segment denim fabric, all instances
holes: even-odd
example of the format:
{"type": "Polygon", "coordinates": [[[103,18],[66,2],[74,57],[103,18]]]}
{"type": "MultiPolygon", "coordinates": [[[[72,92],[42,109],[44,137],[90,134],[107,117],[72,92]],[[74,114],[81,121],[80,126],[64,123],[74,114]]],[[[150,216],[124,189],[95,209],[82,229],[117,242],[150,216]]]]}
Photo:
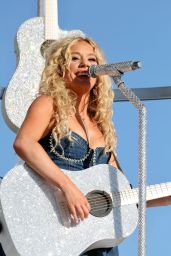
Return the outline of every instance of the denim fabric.
{"type": "Polygon", "coordinates": [[[95,249],[82,254],[79,256],[119,256],[118,247],[113,247],[115,248],[105,248],[95,249]]]}
{"type": "MultiPolygon", "coordinates": [[[[85,169],[90,167],[94,165],[103,164],[107,164],[110,158],[111,154],[109,153],[105,153],[103,147],[98,147],[94,150],[89,148],[89,146],[88,142],[75,132],[71,132],[70,137],[67,136],[61,139],[60,144],[61,145],[58,144],[55,149],[59,154],[64,156],[65,158],[74,159],[78,160],[84,158],[84,156],[88,153],[86,152],[90,152],[89,156],[83,161],[76,163],[74,161],[61,158],[51,151],[50,142],[49,144],[50,135],[47,136],[39,141],[39,142],[45,150],[49,156],[55,164],[62,169],[64,169],[70,171],[76,171],[85,169]]],[[[82,254],[79,256],[119,256],[118,250],[118,246],[113,248],[105,248],[95,249],[82,254]]],[[[54,141],[53,144],[54,146],[54,141]]]]}

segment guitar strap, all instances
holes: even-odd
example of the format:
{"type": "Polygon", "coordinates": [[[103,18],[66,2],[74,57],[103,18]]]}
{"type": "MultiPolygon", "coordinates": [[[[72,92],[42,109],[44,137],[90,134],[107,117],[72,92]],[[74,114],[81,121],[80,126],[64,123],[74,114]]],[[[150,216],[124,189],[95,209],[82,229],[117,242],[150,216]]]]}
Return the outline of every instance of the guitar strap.
{"type": "Polygon", "coordinates": [[[113,154],[114,158],[119,170],[123,173],[124,173],[121,167],[115,154],[114,155],[114,151],[113,154]]]}
{"type": "MultiPolygon", "coordinates": [[[[115,154],[113,152],[114,158],[115,160],[119,170],[124,174],[124,173],[119,163],[115,154]]],[[[130,183],[131,190],[133,188],[132,184],[130,183]]],[[[136,204],[137,208],[138,210],[138,204],[136,204]]]]}

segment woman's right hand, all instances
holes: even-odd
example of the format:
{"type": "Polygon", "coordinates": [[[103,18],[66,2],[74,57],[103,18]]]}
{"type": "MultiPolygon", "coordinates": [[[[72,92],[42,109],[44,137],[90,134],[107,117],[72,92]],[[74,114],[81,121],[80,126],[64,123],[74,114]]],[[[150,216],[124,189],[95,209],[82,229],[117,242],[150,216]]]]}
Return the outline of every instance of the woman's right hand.
{"type": "Polygon", "coordinates": [[[65,185],[62,189],[63,192],[66,199],[69,210],[75,222],[78,223],[80,219],[83,220],[88,217],[90,210],[90,205],[86,197],[85,196],[73,182],[69,179],[65,185]]]}

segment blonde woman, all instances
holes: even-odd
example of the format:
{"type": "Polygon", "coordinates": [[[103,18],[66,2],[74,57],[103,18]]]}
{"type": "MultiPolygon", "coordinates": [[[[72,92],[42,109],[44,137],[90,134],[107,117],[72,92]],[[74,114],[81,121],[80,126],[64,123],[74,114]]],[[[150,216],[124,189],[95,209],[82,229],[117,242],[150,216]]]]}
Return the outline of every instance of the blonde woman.
{"type": "MultiPolygon", "coordinates": [[[[67,201],[69,209],[75,220],[87,218],[90,210],[90,206],[85,196],[67,176],[62,173],[61,168],[74,171],[85,169],[91,166],[103,163],[109,163],[117,167],[113,153],[116,146],[116,138],[114,129],[112,123],[112,112],[113,94],[110,81],[107,77],[92,78],[86,75],[89,66],[93,64],[99,64],[104,63],[104,58],[100,49],[94,41],[87,38],[74,36],[65,38],[59,42],[53,43],[48,52],[46,58],[46,65],[43,72],[40,87],[40,95],[31,105],[14,143],[14,149],[22,159],[37,172],[52,184],[60,188],[63,192],[67,201]]],[[[101,250],[100,255],[117,255],[117,249],[110,249],[110,254],[108,253],[109,249],[101,250]]]]}
{"type": "MultiPolygon", "coordinates": [[[[104,76],[96,78],[87,76],[88,67],[93,64],[101,64],[105,62],[103,55],[100,49],[94,41],[84,37],[77,37],[75,36],[66,38],[53,44],[48,50],[46,58],[46,65],[42,75],[39,95],[30,107],[14,143],[14,149],[23,160],[47,181],[60,188],[66,199],[71,214],[76,222],[89,217],[90,206],[85,196],[75,184],[63,173],[61,169],[73,171],[82,170],[95,165],[108,163],[118,169],[119,167],[115,157],[116,140],[116,136],[112,121],[112,112],[113,94],[111,84],[108,78],[104,76]]],[[[115,248],[104,248],[92,250],[82,255],[114,256],[118,256],[118,250],[116,246],[115,248]]]]}

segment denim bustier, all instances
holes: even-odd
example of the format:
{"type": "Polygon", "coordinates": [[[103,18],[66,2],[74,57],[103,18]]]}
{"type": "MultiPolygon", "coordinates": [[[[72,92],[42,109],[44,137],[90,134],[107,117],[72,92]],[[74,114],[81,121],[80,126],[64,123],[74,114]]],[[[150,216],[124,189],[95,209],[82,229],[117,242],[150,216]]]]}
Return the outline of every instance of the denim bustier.
{"type": "Polygon", "coordinates": [[[52,134],[50,134],[40,140],[39,142],[52,160],[59,168],[72,171],[81,170],[88,168],[94,165],[101,164],[107,164],[109,161],[111,154],[110,152],[105,154],[104,147],[98,147],[95,149],[91,149],[89,146],[88,142],[75,132],[70,132],[70,136],[66,136],[61,139],[59,144],[52,150],[52,146],[54,146],[55,142],[52,136],[52,134]]]}

